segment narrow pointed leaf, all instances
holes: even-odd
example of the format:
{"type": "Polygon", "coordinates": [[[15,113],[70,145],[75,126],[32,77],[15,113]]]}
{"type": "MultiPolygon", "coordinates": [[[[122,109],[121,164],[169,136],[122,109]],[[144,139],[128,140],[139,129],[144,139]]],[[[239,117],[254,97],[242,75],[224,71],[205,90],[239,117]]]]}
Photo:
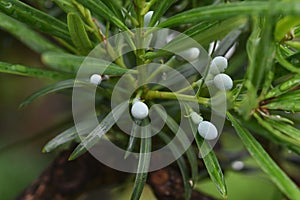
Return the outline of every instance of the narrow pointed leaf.
{"type": "Polygon", "coordinates": [[[290,34],[289,33],[295,26],[300,25],[300,19],[299,17],[291,16],[287,16],[281,19],[277,22],[274,34],[275,38],[275,41],[279,42],[285,38],[286,34],[290,34]]]}
{"type": "Polygon", "coordinates": [[[74,80],[72,79],[68,80],[62,81],[61,82],[57,82],[53,84],[47,86],[35,92],[24,100],[20,105],[20,108],[23,108],[38,98],[45,95],[55,92],[65,89],[72,88],[74,87],[74,80]]]}
{"type": "Polygon", "coordinates": [[[0,28],[7,31],[13,35],[19,40],[33,50],[38,53],[42,53],[47,51],[62,52],[64,51],[60,48],[56,46],[46,39],[39,34],[32,30],[24,24],[0,12],[0,28]]]}
{"type": "Polygon", "coordinates": [[[42,61],[47,65],[55,69],[57,69],[63,71],[72,73],[76,73],[84,62],[84,67],[89,71],[96,72],[100,74],[113,75],[122,75],[128,72],[132,73],[136,73],[136,71],[134,70],[129,70],[121,67],[117,65],[101,59],[89,57],[70,55],[72,54],[67,54],[51,52],[48,52],[42,55],[42,61]]]}
{"type": "Polygon", "coordinates": [[[157,21],[161,20],[160,19],[172,4],[175,3],[176,0],[166,0],[156,3],[156,8],[155,6],[154,12],[148,26],[151,27],[153,27],[157,21]]]}
{"type": "Polygon", "coordinates": [[[89,9],[97,16],[97,15],[102,17],[111,22],[123,30],[129,30],[127,26],[108,8],[102,1],[98,0],[78,0],[78,2],[82,4],[84,6],[89,9]]]}
{"type": "Polygon", "coordinates": [[[74,126],[64,131],[52,139],[44,146],[42,151],[45,153],[48,152],[50,152],[64,144],[65,144],[74,140],[78,137],[78,134],[76,130],[76,126],[75,128],[74,126]]]}
{"type": "Polygon", "coordinates": [[[132,128],[128,143],[124,157],[125,159],[132,153],[135,146],[136,142],[138,138],[135,136],[137,136],[137,132],[141,131],[140,130],[140,124],[139,126],[138,122],[133,122],[132,128]]]}
{"type": "Polygon", "coordinates": [[[133,189],[133,192],[131,196],[131,200],[139,200],[143,190],[145,184],[147,179],[148,170],[150,165],[151,157],[151,144],[152,146],[151,137],[151,126],[146,126],[141,128],[141,134],[144,138],[141,138],[140,148],[139,159],[135,181],[133,189]]]}
{"type": "Polygon", "coordinates": [[[72,40],[75,46],[81,54],[82,55],[88,55],[92,49],[93,47],[91,42],[85,29],[84,24],[84,23],[78,14],[74,13],[69,13],[67,16],[68,26],[69,32],[72,40]]]}
{"type": "Polygon", "coordinates": [[[0,72],[11,74],[19,75],[24,76],[39,78],[45,78],[55,80],[61,80],[70,78],[74,77],[74,75],[66,73],[53,71],[37,68],[26,66],[18,64],[13,64],[2,62],[0,62],[0,72]]]}
{"type": "Polygon", "coordinates": [[[121,116],[124,112],[128,105],[128,102],[124,102],[114,108],[101,122],[96,128],[89,133],[75,149],[72,153],[69,158],[69,160],[73,160],[85,153],[88,150],[98,143],[102,136],[107,133],[121,116]]]}
{"type": "Polygon", "coordinates": [[[235,118],[234,118],[228,111],[227,116],[232,123],[238,135],[246,148],[260,167],[270,178],[273,182],[288,198],[293,199],[300,199],[300,190],[272,159],[266,152],[260,144],[251,134],[247,129],[243,128],[235,118]]]}
{"type": "Polygon", "coordinates": [[[296,1],[293,2],[289,1],[281,1],[271,2],[266,1],[262,2],[256,1],[247,1],[245,2],[235,2],[223,4],[205,6],[197,8],[192,9],[181,13],[169,18],[165,21],[159,24],[158,27],[170,27],[177,26],[183,24],[194,23],[198,23],[204,20],[214,20],[223,19],[235,16],[242,16],[249,15],[262,14],[267,13],[272,8],[272,13],[277,14],[282,14],[299,15],[300,11],[300,3],[296,1]]]}
{"type": "Polygon", "coordinates": [[[52,36],[55,36],[67,40],[65,41],[69,41],[70,37],[68,32],[67,25],[61,21],[51,16],[22,2],[17,0],[1,0],[0,3],[0,11],[1,11],[14,18],[32,27],[37,30],[44,32],[52,36]]]}

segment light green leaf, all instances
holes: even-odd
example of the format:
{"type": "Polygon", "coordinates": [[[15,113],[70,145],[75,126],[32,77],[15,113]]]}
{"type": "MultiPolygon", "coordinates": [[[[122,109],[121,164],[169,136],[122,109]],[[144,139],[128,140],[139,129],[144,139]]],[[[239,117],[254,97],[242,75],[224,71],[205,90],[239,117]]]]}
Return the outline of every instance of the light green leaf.
{"type": "Polygon", "coordinates": [[[61,80],[71,78],[75,76],[67,73],[52,71],[38,68],[30,67],[18,64],[13,64],[2,62],[0,62],[0,72],[11,74],[26,76],[30,77],[43,78],[51,79],[56,80],[61,80]]]}
{"type": "Polygon", "coordinates": [[[143,126],[141,129],[141,134],[144,138],[141,138],[140,147],[139,159],[136,176],[132,194],[131,199],[132,200],[139,200],[143,190],[145,184],[147,179],[148,170],[150,165],[151,157],[151,148],[152,144],[151,139],[151,126],[143,126]]]}
{"type": "Polygon", "coordinates": [[[84,68],[90,71],[97,72],[100,74],[113,75],[122,75],[128,72],[132,73],[136,73],[136,70],[129,70],[121,67],[117,65],[101,59],[89,57],[70,55],[72,54],[59,53],[51,52],[47,52],[42,55],[42,61],[47,65],[55,69],[56,69],[67,72],[76,73],[84,62],[84,68]]]}
{"type": "Polygon", "coordinates": [[[68,25],[69,32],[71,36],[71,38],[74,44],[78,50],[81,54],[82,55],[88,55],[92,49],[93,47],[91,42],[85,29],[84,23],[78,14],[74,13],[68,13],[67,17],[68,25]]]}
{"type": "Polygon", "coordinates": [[[128,158],[129,155],[133,152],[136,142],[138,138],[136,137],[138,132],[140,131],[140,120],[138,121],[133,122],[133,123],[129,139],[128,144],[126,150],[126,152],[124,156],[125,159],[128,158]]]}
{"type": "Polygon", "coordinates": [[[51,16],[24,3],[20,1],[16,0],[1,0],[0,3],[0,11],[1,11],[10,16],[32,27],[37,30],[44,32],[52,36],[55,36],[67,40],[65,41],[70,41],[70,37],[68,31],[67,25],[61,21],[51,16]]]}
{"type": "Polygon", "coordinates": [[[98,143],[102,136],[107,133],[121,116],[124,112],[128,106],[128,102],[124,102],[114,108],[101,122],[96,128],[89,133],[87,137],[85,137],[82,141],[75,149],[72,153],[69,158],[69,160],[73,160],[85,153],[88,150],[98,143]]]}
{"type": "Polygon", "coordinates": [[[56,46],[46,39],[39,34],[29,28],[24,24],[0,12],[0,28],[7,31],[13,35],[19,40],[33,50],[38,53],[42,53],[47,51],[62,52],[64,51],[60,48],[56,46]]]}
{"type": "Polygon", "coordinates": [[[279,96],[286,93],[290,90],[299,86],[300,84],[300,75],[297,75],[292,78],[290,78],[284,82],[277,86],[273,88],[266,94],[265,99],[266,99],[279,96]]]}
{"type": "Polygon", "coordinates": [[[24,100],[20,105],[20,106],[18,107],[23,108],[38,98],[45,95],[55,92],[65,89],[72,88],[74,87],[74,80],[72,79],[68,80],[62,81],[61,82],[57,82],[53,84],[47,86],[35,92],[24,100]]]}
{"type": "Polygon", "coordinates": [[[251,134],[247,129],[243,128],[235,118],[228,112],[227,111],[227,116],[232,123],[238,135],[242,141],[246,148],[260,167],[269,177],[274,183],[288,198],[293,199],[300,199],[300,191],[298,188],[290,179],[279,167],[266,152],[260,144],[251,134]]]}
{"type": "Polygon", "coordinates": [[[288,33],[291,32],[294,27],[300,25],[300,19],[299,17],[291,16],[286,16],[278,21],[276,25],[275,32],[274,31],[275,41],[278,42],[279,42],[285,38],[286,34],[290,34],[288,33]]]}

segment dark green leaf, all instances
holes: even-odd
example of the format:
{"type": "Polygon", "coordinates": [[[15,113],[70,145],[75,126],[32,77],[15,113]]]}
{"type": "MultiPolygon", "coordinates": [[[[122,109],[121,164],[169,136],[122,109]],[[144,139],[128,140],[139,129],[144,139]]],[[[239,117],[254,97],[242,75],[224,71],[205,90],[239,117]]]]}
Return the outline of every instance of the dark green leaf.
{"type": "Polygon", "coordinates": [[[102,1],[98,0],[78,0],[78,2],[82,4],[84,6],[92,11],[96,16],[100,16],[113,23],[121,29],[124,30],[129,30],[127,26],[108,8],[102,1]]]}
{"type": "Polygon", "coordinates": [[[64,39],[69,42],[70,38],[68,31],[67,25],[61,21],[53,17],[52,16],[42,12],[20,1],[16,0],[1,0],[0,3],[0,11],[1,11],[14,18],[36,29],[37,30],[44,32],[52,36],[55,36],[64,39]]]}
{"type": "Polygon", "coordinates": [[[2,62],[0,62],[0,72],[11,74],[26,76],[30,77],[43,78],[51,79],[56,80],[61,80],[71,78],[75,75],[59,72],[53,71],[37,68],[30,67],[18,64],[13,64],[2,62]]]}
{"type": "Polygon", "coordinates": [[[88,55],[92,49],[93,47],[91,42],[85,29],[84,24],[84,23],[78,14],[74,13],[69,13],[67,16],[68,26],[69,32],[72,40],[74,44],[78,50],[81,54],[82,55],[88,55]]]}
{"type": "Polygon", "coordinates": [[[46,64],[55,69],[56,69],[67,72],[76,73],[84,62],[84,66],[88,71],[97,72],[100,74],[115,75],[122,75],[126,73],[126,72],[130,72],[134,73],[137,71],[133,70],[129,70],[121,67],[117,65],[104,60],[90,57],[77,56],[69,54],[58,53],[52,52],[47,52],[42,55],[42,61],[46,64]]]}
{"type": "Polygon", "coordinates": [[[67,80],[59,82],[57,82],[53,84],[47,86],[35,92],[24,100],[20,105],[20,108],[23,108],[32,102],[36,99],[42,96],[55,92],[65,89],[69,88],[73,88],[74,86],[74,81],[72,78],[71,80],[67,80]]]}
{"type": "Polygon", "coordinates": [[[159,22],[159,20],[172,4],[175,3],[176,0],[165,0],[161,1],[157,3],[156,4],[156,8],[155,6],[154,12],[148,26],[151,27],[153,27],[158,20],[159,22]]]}
{"type": "Polygon", "coordinates": [[[271,158],[266,152],[260,144],[251,134],[247,129],[243,128],[235,118],[234,118],[228,111],[227,116],[232,123],[238,135],[242,141],[246,148],[252,156],[253,158],[265,173],[269,175],[270,178],[287,197],[291,199],[300,199],[300,191],[298,188],[290,179],[278,166],[271,158]]]}
{"type": "Polygon", "coordinates": [[[32,30],[22,23],[2,13],[0,13],[0,28],[1,28],[9,32],[26,45],[33,50],[38,53],[42,53],[47,51],[62,52],[63,52],[63,50],[53,44],[49,41],[47,40],[39,34],[32,30]]]}
{"type": "Polygon", "coordinates": [[[169,18],[165,21],[159,24],[158,27],[170,27],[177,26],[183,24],[194,23],[198,23],[204,20],[213,20],[224,19],[235,16],[242,16],[249,15],[264,14],[271,10],[275,14],[282,14],[299,15],[300,11],[300,3],[296,1],[295,2],[287,1],[282,2],[282,1],[271,2],[269,1],[260,2],[258,1],[246,1],[244,2],[234,2],[230,3],[205,6],[189,10],[181,13],[169,18]]]}

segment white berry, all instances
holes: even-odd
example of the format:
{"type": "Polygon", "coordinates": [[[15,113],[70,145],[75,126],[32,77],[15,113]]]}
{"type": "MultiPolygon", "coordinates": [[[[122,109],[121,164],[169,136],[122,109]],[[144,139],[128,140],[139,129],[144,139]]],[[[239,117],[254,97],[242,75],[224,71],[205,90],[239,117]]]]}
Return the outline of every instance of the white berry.
{"type": "Polygon", "coordinates": [[[233,85],[233,81],[232,81],[231,77],[226,74],[220,73],[222,74],[219,74],[215,76],[213,81],[215,86],[219,89],[222,90],[228,90],[232,89],[233,85]]]}
{"type": "Polygon", "coordinates": [[[198,131],[201,137],[202,137],[207,140],[213,140],[217,138],[218,134],[218,132],[215,126],[210,122],[206,121],[202,121],[198,126],[198,131]]]}
{"type": "Polygon", "coordinates": [[[228,62],[226,58],[222,56],[218,56],[216,57],[211,61],[210,68],[210,73],[215,75],[220,73],[224,72],[228,65],[228,62]]]}
{"type": "Polygon", "coordinates": [[[192,61],[198,58],[199,54],[200,54],[200,50],[197,48],[193,47],[181,52],[180,55],[182,57],[188,61],[192,61]]]}
{"type": "Polygon", "coordinates": [[[203,121],[203,118],[197,113],[193,111],[193,112],[190,113],[191,118],[193,122],[193,123],[198,125],[199,123],[203,121]]]}
{"type": "Polygon", "coordinates": [[[137,119],[141,120],[147,117],[149,113],[149,111],[148,106],[144,103],[139,101],[135,101],[137,102],[134,102],[132,107],[131,109],[131,113],[134,118],[137,119]]]}
{"type": "Polygon", "coordinates": [[[93,74],[90,78],[90,83],[96,85],[100,85],[100,84],[102,80],[102,79],[101,75],[97,74],[93,74]]]}

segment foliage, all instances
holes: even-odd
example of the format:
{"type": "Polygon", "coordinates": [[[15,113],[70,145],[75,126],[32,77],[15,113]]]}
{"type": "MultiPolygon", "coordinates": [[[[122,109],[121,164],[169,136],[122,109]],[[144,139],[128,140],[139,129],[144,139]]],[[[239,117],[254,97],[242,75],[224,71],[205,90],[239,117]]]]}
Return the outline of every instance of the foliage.
{"type": "MultiPolygon", "coordinates": [[[[155,11],[147,26],[161,28],[172,28],[184,33],[202,45],[208,52],[210,44],[221,43],[212,49],[211,56],[225,55],[233,46],[236,50],[229,60],[228,74],[234,78],[234,85],[232,90],[226,92],[227,98],[227,115],[229,123],[226,123],[226,130],[235,130],[241,141],[259,166],[276,185],[281,192],[290,199],[300,199],[300,190],[276,163],[268,153],[268,144],[280,146],[280,152],[273,152],[280,161],[287,163],[283,152],[290,151],[299,157],[300,151],[300,132],[297,128],[298,121],[295,116],[300,110],[299,92],[300,82],[299,53],[300,21],[300,2],[296,0],[266,1],[197,1],[151,0],[120,0],[116,1],[102,0],[52,0],[55,4],[40,10],[35,7],[17,0],[0,0],[0,28],[10,33],[30,48],[41,55],[42,61],[50,69],[43,69],[15,64],[0,62],[0,72],[32,77],[52,79],[57,82],[39,90],[26,99],[20,106],[23,107],[39,97],[54,92],[61,92],[73,87],[74,83],[91,86],[85,81],[79,82],[74,80],[81,64],[84,60],[89,65],[97,68],[102,75],[107,75],[111,78],[98,87],[96,109],[101,120],[99,127],[80,136],[84,138],[71,155],[70,159],[74,159],[93,147],[104,134],[112,140],[117,142],[129,152],[136,150],[140,153],[137,173],[131,199],[139,199],[146,180],[151,157],[148,153],[166,143],[179,132],[183,135],[188,131],[193,133],[197,150],[203,158],[208,174],[224,199],[227,195],[227,189],[222,167],[226,165],[226,158],[221,158],[219,149],[209,152],[211,145],[197,134],[197,130],[189,117],[190,130],[183,130],[179,127],[180,119],[177,114],[181,112],[174,99],[189,102],[197,102],[201,109],[201,114],[208,116],[213,97],[210,97],[204,81],[207,75],[200,77],[198,73],[189,71],[182,62],[175,62],[173,68],[178,70],[187,77],[196,92],[195,96],[182,94],[182,91],[170,92],[156,86],[148,86],[138,90],[133,98],[140,98],[149,104],[169,102],[168,111],[174,113],[166,116],[166,126],[155,139],[148,138],[122,137],[122,132],[114,126],[115,120],[114,111],[119,119],[124,111],[123,104],[111,111],[106,108],[111,96],[112,89],[120,77],[125,73],[143,75],[145,69],[138,67],[136,71],[133,66],[146,64],[152,62],[159,64],[164,63],[172,64],[174,60],[170,52],[152,49],[138,49],[132,54],[127,54],[111,63],[102,58],[84,58],[92,49],[103,41],[106,45],[102,53],[108,57],[116,57],[116,51],[122,51],[122,47],[117,47],[107,42],[107,38],[122,31],[129,31],[131,39],[136,36],[132,29],[144,27],[144,15],[151,10],[155,11]],[[54,9],[59,9],[59,13],[50,12],[54,9]]],[[[201,180],[198,169],[197,157],[192,146],[177,161],[185,183],[186,199],[190,198],[193,184],[201,180]]],[[[48,152],[79,140],[75,127],[71,127],[54,138],[42,150],[48,152]]],[[[165,46],[169,48],[176,48],[185,42],[184,38],[177,37],[165,46]]],[[[148,127],[133,132],[142,131],[142,135],[152,134],[148,127]]],[[[187,105],[183,111],[186,116],[190,116],[191,108],[187,105]]],[[[170,146],[172,152],[176,157],[179,146],[170,146]]],[[[181,142],[183,147],[187,139],[182,137],[181,142]]],[[[158,114],[164,115],[162,110],[157,109],[158,114]]],[[[154,73],[161,73],[162,68],[154,73]]],[[[148,124],[147,119],[141,123],[148,124]]],[[[142,34],[148,35],[151,31],[142,34]]]]}

